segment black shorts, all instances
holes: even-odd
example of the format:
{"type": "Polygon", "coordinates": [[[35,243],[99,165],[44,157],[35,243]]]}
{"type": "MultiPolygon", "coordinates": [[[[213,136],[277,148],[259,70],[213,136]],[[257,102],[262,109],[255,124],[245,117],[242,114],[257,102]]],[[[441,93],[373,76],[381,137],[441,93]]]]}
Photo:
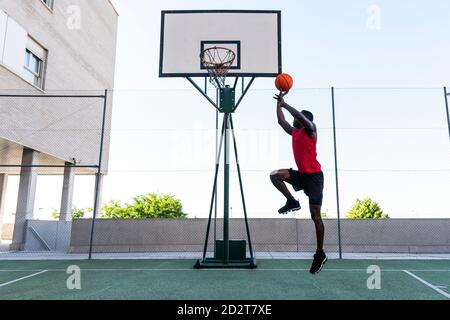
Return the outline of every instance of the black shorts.
{"type": "Polygon", "coordinates": [[[309,197],[310,204],[317,205],[321,205],[323,199],[324,177],[323,172],[309,173],[303,173],[301,174],[297,171],[291,168],[289,171],[290,177],[288,182],[292,185],[295,191],[304,190],[305,194],[309,197]]]}

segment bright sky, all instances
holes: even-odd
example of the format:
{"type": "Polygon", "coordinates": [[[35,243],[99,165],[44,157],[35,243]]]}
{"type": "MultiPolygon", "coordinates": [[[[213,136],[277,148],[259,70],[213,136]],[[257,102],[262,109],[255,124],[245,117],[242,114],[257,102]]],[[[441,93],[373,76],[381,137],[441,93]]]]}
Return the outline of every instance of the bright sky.
{"type": "MultiPolygon", "coordinates": [[[[336,108],[341,210],[343,216],[357,198],[373,197],[391,217],[450,217],[448,194],[450,183],[450,164],[449,141],[442,87],[450,84],[450,18],[450,2],[445,0],[419,1],[415,0],[381,1],[352,0],[286,1],[230,1],[112,0],[120,14],[119,24],[110,171],[104,182],[103,201],[114,199],[127,201],[136,194],[155,191],[173,194],[180,198],[190,217],[205,217],[208,211],[213,177],[215,138],[215,112],[205,99],[184,79],[158,78],[161,10],[204,9],[273,9],[282,11],[282,34],[283,70],[295,78],[295,88],[285,99],[294,107],[307,108],[314,113],[319,131],[318,156],[325,172],[324,209],[330,217],[336,217],[336,204],[330,86],[336,87],[336,108]],[[373,87],[410,89],[360,89],[373,87]]],[[[258,79],[234,117],[249,217],[277,217],[277,211],[284,203],[284,199],[270,183],[269,174],[273,169],[295,167],[289,138],[276,124],[273,79],[258,79]]],[[[79,177],[76,187],[75,202],[78,207],[92,206],[92,181],[84,182],[79,177]]],[[[231,202],[233,217],[242,216],[237,176],[233,171],[231,202]]],[[[37,208],[59,207],[59,197],[45,203],[38,194],[37,208]]],[[[303,193],[297,193],[304,208],[296,217],[308,218],[307,200],[303,193]]],[[[59,195],[60,180],[53,182],[55,193],[59,195]]],[[[10,200],[8,210],[14,210],[15,204],[10,200]]]]}

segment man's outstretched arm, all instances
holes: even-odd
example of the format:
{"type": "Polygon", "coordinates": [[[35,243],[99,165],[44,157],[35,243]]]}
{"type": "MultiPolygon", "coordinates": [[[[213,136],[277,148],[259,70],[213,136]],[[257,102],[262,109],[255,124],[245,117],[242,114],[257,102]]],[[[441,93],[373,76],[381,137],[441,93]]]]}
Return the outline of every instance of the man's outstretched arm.
{"type": "Polygon", "coordinates": [[[278,100],[277,105],[277,115],[278,123],[284,130],[284,131],[290,135],[292,135],[292,126],[286,121],[282,110],[282,106],[280,102],[278,100]]]}
{"type": "Polygon", "coordinates": [[[277,99],[279,103],[283,107],[289,112],[290,112],[293,117],[301,122],[306,129],[310,132],[315,132],[316,130],[314,123],[307,118],[300,112],[286,103],[285,103],[284,99],[284,95],[288,93],[287,92],[285,93],[280,93],[279,95],[275,95],[275,99],[277,99]]]}
{"type": "Polygon", "coordinates": [[[284,102],[282,105],[282,107],[289,111],[294,118],[298,119],[309,132],[315,132],[315,127],[314,123],[304,116],[303,113],[300,112],[286,103],[284,102]]]}

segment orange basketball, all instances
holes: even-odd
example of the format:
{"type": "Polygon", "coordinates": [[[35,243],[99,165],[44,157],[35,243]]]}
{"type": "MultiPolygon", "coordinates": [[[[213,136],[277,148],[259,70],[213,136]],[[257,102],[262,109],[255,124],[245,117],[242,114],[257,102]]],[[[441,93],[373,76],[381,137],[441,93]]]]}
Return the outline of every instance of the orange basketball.
{"type": "Polygon", "coordinates": [[[275,80],[275,85],[278,90],[284,92],[288,91],[292,88],[293,84],[293,79],[289,74],[285,73],[282,73],[278,75],[275,80]]]}

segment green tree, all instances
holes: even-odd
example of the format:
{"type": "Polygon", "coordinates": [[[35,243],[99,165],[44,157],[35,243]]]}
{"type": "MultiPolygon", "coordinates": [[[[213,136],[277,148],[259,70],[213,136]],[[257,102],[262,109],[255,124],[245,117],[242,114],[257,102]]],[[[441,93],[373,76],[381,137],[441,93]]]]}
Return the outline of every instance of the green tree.
{"type": "Polygon", "coordinates": [[[348,219],[387,219],[389,218],[388,214],[385,214],[378,203],[369,198],[362,199],[364,200],[357,199],[355,203],[352,208],[348,211],[347,216],[348,219]]]}
{"type": "Polygon", "coordinates": [[[86,216],[86,214],[91,213],[92,215],[93,209],[91,208],[81,208],[79,209],[75,207],[72,211],[72,219],[78,219],[85,218],[86,216]]]}
{"type": "Polygon", "coordinates": [[[53,219],[56,220],[58,220],[60,215],[59,211],[56,209],[52,208],[51,214],[53,219]]]}
{"type": "Polygon", "coordinates": [[[101,209],[102,213],[101,217],[104,218],[130,219],[135,219],[139,218],[139,217],[133,208],[133,205],[126,204],[124,205],[119,201],[111,200],[111,201],[103,205],[101,209]]]}
{"type": "Polygon", "coordinates": [[[103,218],[129,219],[148,218],[186,218],[187,214],[183,212],[182,204],[180,200],[169,194],[147,193],[148,194],[139,195],[133,198],[133,202],[124,204],[119,201],[115,201],[113,200],[102,206],[103,218]]]}
{"type": "MultiPolygon", "coordinates": [[[[85,214],[90,213],[92,213],[93,209],[91,208],[77,209],[79,208],[75,207],[72,210],[72,220],[75,219],[80,219],[85,217],[85,214]]],[[[58,220],[60,215],[60,212],[57,210],[53,208],[51,212],[53,219],[58,220]]]]}

